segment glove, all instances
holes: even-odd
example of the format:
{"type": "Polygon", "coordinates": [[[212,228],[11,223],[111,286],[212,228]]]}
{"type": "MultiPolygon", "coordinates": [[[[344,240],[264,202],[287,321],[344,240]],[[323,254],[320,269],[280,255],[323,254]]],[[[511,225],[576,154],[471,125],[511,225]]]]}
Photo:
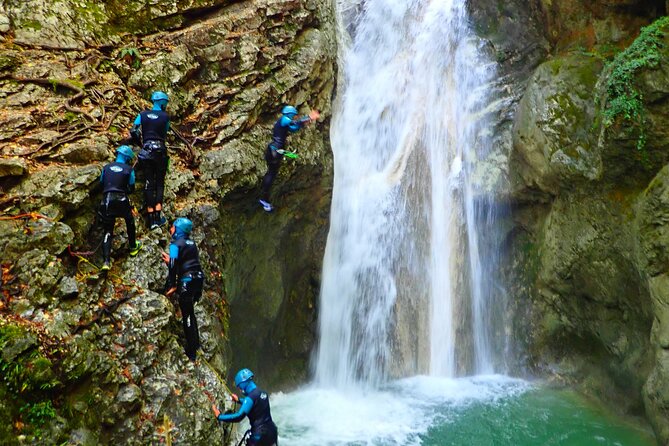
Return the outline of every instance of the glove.
{"type": "Polygon", "coordinates": [[[138,127],[134,127],[130,132],[130,142],[135,145],[140,146],[142,145],[141,140],[141,135],[140,131],[138,127]]]}

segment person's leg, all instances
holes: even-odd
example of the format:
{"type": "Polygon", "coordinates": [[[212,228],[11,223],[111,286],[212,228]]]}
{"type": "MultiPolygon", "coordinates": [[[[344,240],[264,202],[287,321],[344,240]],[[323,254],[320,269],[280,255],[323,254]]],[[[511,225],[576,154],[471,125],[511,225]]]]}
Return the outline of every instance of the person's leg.
{"type": "Polygon", "coordinates": [[[164,197],[165,179],[166,176],[169,158],[167,157],[166,152],[162,152],[159,157],[156,161],[156,185],[155,206],[155,210],[158,214],[158,217],[160,217],[160,211],[162,211],[162,206],[164,197]]]}
{"type": "Polygon", "coordinates": [[[136,237],[136,229],[134,217],[132,213],[132,209],[129,200],[127,200],[127,203],[123,216],[125,222],[128,235],[128,245],[130,252],[130,256],[135,256],[139,251],[141,245],[137,242],[136,237]]]}
{"type": "Polygon", "coordinates": [[[143,162],[143,164],[145,179],[144,197],[145,205],[149,219],[149,226],[152,226],[154,222],[154,216],[156,200],[156,176],[157,168],[155,161],[152,159],[148,159],[143,162]]]}
{"type": "Polygon", "coordinates": [[[110,269],[112,243],[113,239],[113,232],[115,224],[114,202],[105,195],[101,208],[101,214],[103,230],[102,252],[103,256],[103,270],[110,269]]]}
{"type": "Polygon", "coordinates": [[[261,199],[269,204],[270,200],[270,189],[278,173],[281,162],[281,155],[279,154],[268,146],[266,150],[265,157],[267,165],[267,171],[263,178],[261,186],[261,199]]]}
{"type": "Polygon", "coordinates": [[[180,294],[179,292],[178,300],[182,314],[182,321],[186,342],[185,351],[190,360],[196,360],[196,352],[199,347],[199,335],[197,323],[195,316],[192,288],[189,282],[182,282],[180,285],[180,294]]]}
{"type": "Polygon", "coordinates": [[[111,259],[110,257],[111,255],[112,244],[115,219],[106,215],[105,214],[103,221],[103,239],[102,246],[103,262],[105,265],[110,263],[111,259]]]}

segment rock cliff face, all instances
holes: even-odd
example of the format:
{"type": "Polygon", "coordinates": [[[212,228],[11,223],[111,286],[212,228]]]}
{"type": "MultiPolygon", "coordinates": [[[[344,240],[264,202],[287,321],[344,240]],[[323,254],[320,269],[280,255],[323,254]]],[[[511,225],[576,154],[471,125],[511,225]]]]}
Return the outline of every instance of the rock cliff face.
{"type": "Polygon", "coordinates": [[[500,198],[512,208],[507,222],[505,271],[515,313],[515,332],[533,370],[580,385],[586,392],[614,402],[624,412],[648,416],[661,444],[669,442],[667,370],[665,259],[666,165],[669,160],[667,125],[669,113],[669,22],[665,19],[652,22],[667,11],[665,2],[537,2],[522,10],[511,1],[479,18],[480,33],[488,38],[499,57],[501,74],[498,95],[504,105],[500,113],[497,149],[481,177],[495,177],[500,198]],[[487,25],[491,16],[498,15],[499,23],[516,22],[523,31],[510,32],[512,43],[503,36],[506,32],[487,25]],[[523,33],[535,42],[519,46],[513,35],[523,33]]]}
{"type": "MultiPolygon", "coordinates": [[[[2,262],[2,294],[0,302],[0,367],[4,381],[0,382],[0,444],[226,444],[232,433],[213,422],[209,406],[226,398],[225,376],[242,364],[257,370],[262,385],[283,385],[303,379],[314,332],[314,316],[330,199],[331,161],[328,124],[335,79],[335,48],[332,6],[329,1],[279,0],[245,1],[198,0],[186,1],[101,2],[84,0],[32,1],[0,0],[0,258],[2,262]],[[94,223],[100,168],[112,159],[114,148],[125,138],[136,113],[148,106],[149,93],[160,88],[168,93],[175,134],[167,142],[172,161],[166,184],[166,216],[192,218],[207,277],[206,292],[196,310],[203,346],[201,358],[195,367],[184,359],[182,330],[174,303],[160,293],[167,273],[159,255],[169,242],[166,230],[149,232],[138,219],[138,236],[146,245],[136,258],[127,257],[125,225],[117,225],[111,272],[104,278],[98,271],[100,230],[94,223]],[[263,214],[257,203],[258,184],[265,170],[263,154],[281,105],[291,102],[303,112],[320,109],[323,118],[288,141],[300,158],[285,163],[274,187],[276,214],[263,214]]],[[[131,197],[141,207],[140,190],[131,197]]]]}

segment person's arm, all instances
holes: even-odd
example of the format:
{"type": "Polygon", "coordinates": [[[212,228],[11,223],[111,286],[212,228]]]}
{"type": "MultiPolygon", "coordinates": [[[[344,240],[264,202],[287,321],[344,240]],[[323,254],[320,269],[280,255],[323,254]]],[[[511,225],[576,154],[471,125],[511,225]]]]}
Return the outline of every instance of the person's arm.
{"type": "Polygon", "coordinates": [[[100,184],[104,184],[104,167],[101,173],[99,181],[100,181],[100,184]]]}
{"type": "Polygon", "coordinates": [[[165,287],[165,294],[168,296],[172,294],[176,290],[177,272],[177,263],[179,252],[178,246],[174,244],[170,244],[169,251],[168,274],[167,281],[165,287]]]}
{"type": "Polygon", "coordinates": [[[254,404],[252,399],[247,397],[248,398],[244,398],[243,402],[240,408],[237,412],[229,414],[220,414],[216,416],[219,421],[230,422],[239,422],[243,420],[250,412],[254,404]]]}
{"type": "Polygon", "coordinates": [[[130,193],[134,192],[135,188],[135,174],[134,170],[132,170],[130,175],[128,185],[128,189],[130,193]]]}
{"type": "Polygon", "coordinates": [[[301,129],[304,124],[298,120],[294,121],[290,118],[286,116],[282,116],[280,121],[280,125],[283,127],[287,127],[289,131],[293,133],[296,132],[301,129]]]}
{"type": "Polygon", "coordinates": [[[131,136],[131,141],[137,145],[141,145],[141,133],[140,129],[141,123],[141,115],[138,114],[133,124],[133,127],[130,132],[131,136]]]}

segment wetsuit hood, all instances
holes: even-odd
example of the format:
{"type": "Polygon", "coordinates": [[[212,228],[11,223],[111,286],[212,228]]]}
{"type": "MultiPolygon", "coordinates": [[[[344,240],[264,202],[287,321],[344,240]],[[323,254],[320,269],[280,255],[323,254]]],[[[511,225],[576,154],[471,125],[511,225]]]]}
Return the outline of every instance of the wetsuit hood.
{"type": "Polygon", "coordinates": [[[250,394],[257,387],[253,380],[249,379],[249,380],[242,382],[238,385],[239,389],[246,395],[250,394]]]}

